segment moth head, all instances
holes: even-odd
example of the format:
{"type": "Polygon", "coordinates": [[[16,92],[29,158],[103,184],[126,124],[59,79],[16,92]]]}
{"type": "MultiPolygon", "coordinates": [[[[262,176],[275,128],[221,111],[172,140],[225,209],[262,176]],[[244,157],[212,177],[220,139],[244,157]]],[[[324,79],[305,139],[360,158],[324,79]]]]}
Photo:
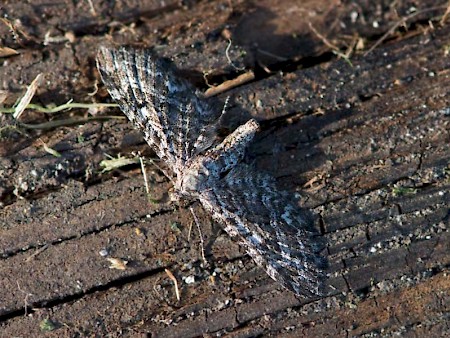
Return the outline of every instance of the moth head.
{"type": "Polygon", "coordinates": [[[184,196],[195,196],[198,192],[202,190],[208,178],[208,175],[205,168],[202,166],[192,166],[186,168],[178,177],[174,187],[176,191],[180,194],[184,196]]]}

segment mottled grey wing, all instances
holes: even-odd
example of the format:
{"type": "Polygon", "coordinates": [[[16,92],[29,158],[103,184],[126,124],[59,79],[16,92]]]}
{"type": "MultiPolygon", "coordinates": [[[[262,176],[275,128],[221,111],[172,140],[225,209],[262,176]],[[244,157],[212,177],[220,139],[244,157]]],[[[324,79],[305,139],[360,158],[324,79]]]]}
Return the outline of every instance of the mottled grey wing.
{"type": "Polygon", "coordinates": [[[318,255],[319,247],[316,241],[312,241],[313,233],[308,230],[308,224],[304,216],[300,213],[299,208],[292,203],[287,193],[278,191],[273,180],[270,176],[258,173],[246,165],[242,164],[234,168],[217,185],[200,193],[200,200],[203,206],[212,213],[213,217],[224,225],[227,232],[232,236],[237,236],[243,246],[256,263],[266,269],[269,276],[280,282],[287,288],[299,295],[316,295],[320,294],[322,258],[318,255]]]}
{"type": "Polygon", "coordinates": [[[212,110],[207,103],[196,96],[195,90],[191,84],[175,75],[173,67],[167,60],[154,57],[148,50],[137,50],[129,48],[109,49],[102,46],[97,57],[97,65],[103,81],[113,99],[118,102],[122,110],[133,123],[143,131],[146,140],[156,152],[158,156],[175,170],[182,168],[186,161],[210,146],[215,139],[210,133],[217,116],[213,116],[212,110]]]}

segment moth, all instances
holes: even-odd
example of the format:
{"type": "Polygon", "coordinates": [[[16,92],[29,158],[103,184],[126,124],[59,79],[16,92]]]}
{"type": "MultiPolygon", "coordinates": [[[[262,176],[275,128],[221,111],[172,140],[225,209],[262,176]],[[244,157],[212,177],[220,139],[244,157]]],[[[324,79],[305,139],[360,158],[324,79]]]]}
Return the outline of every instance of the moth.
{"type": "Polygon", "coordinates": [[[237,128],[222,140],[217,135],[220,115],[207,100],[201,97],[189,82],[178,75],[173,65],[165,59],[155,57],[150,51],[128,48],[110,49],[102,46],[97,57],[97,66],[103,81],[112,98],[119,103],[121,109],[133,124],[142,131],[147,142],[172,171],[171,176],[177,197],[189,200],[198,200],[217,222],[221,224],[229,235],[236,238],[258,265],[264,268],[269,276],[297,295],[309,296],[320,294],[322,260],[307,221],[290,198],[288,193],[278,190],[272,177],[258,171],[242,161],[246,150],[259,128],[258,122],[252,119],[237,128]]]}

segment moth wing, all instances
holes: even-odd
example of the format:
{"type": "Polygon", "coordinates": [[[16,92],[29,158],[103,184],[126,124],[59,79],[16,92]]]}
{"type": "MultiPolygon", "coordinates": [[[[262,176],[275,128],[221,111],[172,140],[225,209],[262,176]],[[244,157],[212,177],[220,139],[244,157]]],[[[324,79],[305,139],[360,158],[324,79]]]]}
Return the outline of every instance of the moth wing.
{"type": "Polygon", "coordinates": [[[214,136],[209,135],[217,116],[206,102],[197,96],[194,87],[189,83],[176,75],[173,65],[166,60],[155,57],[149,50],[137,50],[130,48],[111,49],[102,47],[97,55],[97,64],[101,77],[113,99],[118,102],[123,112],[144,134],[146,141],[154,149],[158,156],[174,169],[181,168],[191,158],[210,146],[214,141],[214,136]]]}
{"type": "Polygon", "coordinates": [[[225,230],[233,237],[237,237],[248,253],[255,261],[259,265],[265,269],[269,276],[278,281],[284,286],[298,295],[316,295],[321,294],[321,285],[323,260],[318,253],[320,249],[313,240],[314,234],[309,228],[306,218],[300,213],[299,208],[290,201],[288,194],[277,190],[273,178],[267,175],[256,172],[246,165],[242,164],[230,171],[228,175],[216,185],[200,193],[200,201],[205,208],[212,213],[214,219],[225,225],[225,230]]]}

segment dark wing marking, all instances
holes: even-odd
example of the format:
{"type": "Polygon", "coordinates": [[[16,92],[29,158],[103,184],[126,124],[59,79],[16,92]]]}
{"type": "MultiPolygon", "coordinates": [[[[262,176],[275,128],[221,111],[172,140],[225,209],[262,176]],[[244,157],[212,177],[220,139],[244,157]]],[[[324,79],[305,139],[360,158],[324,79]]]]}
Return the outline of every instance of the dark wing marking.
{"type": "Polygon", "coordinates": [[[144,132],[145,139],[156,152],[158,156],[174,169],[174,171],[181,170],[187,161],[207,148],[214,142],[214,137],[211,133],[218,114],[213,114],[212,110],[207,103],[196,95],[195,90],[191,84],[175,75],[172,65],[164,59],[156,58],[147,50],[136,50],[128,48],[110,49],[102,47],[97,57],[97,64],[103,81],[113,99],[118,102],[124,112],[130,120],[144,132]]]}
{"type": "Polygon", "coordinates": [[[280,282],[287,288],[299,295],[320,295],[321,275],[320,266],[324,263],[318,254],[319,248],[312,244],[311,238],[314,234],[308,230],[308,225],[304,217],[300,213],[298,208],[290,202],[287,193],[278,191],[272,178],[256,172],[246,165],[241,164],[230,171],[228,175],[215,186],[200,193],[200,201],[205,208],[212,213],[214,218],[225,225],[225,229],[232,237],[237,236],[240,241],[257,264],[263,267],[270,277],[280,282]]]}

